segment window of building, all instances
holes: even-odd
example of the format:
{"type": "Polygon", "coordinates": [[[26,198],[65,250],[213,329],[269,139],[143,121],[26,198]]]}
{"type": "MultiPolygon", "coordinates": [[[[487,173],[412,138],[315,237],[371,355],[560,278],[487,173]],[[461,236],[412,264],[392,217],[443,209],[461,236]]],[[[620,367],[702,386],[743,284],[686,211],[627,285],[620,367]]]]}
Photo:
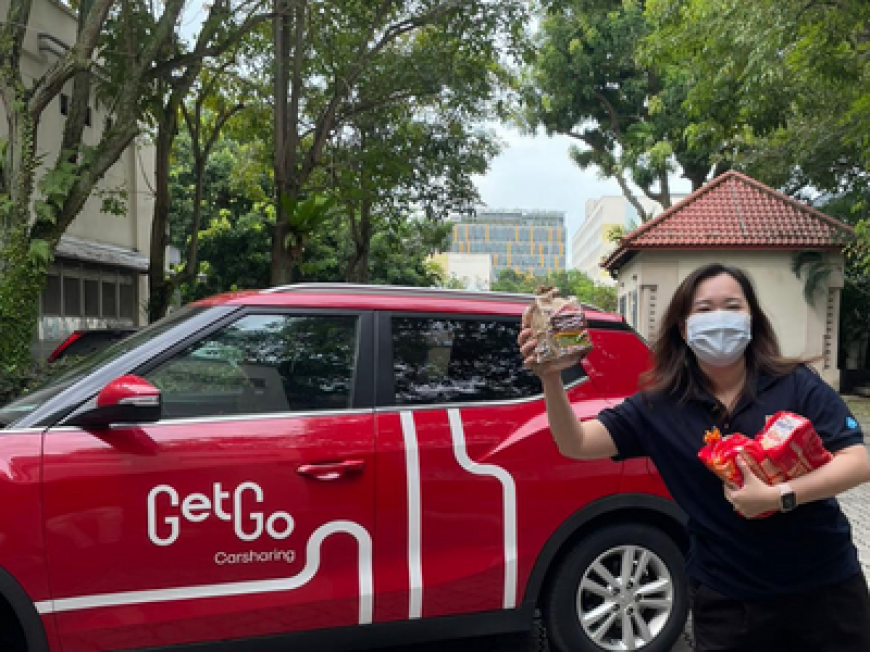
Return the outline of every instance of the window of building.
{"type": "Polygon", "coordinates": [[[99,280],[95,278],[83,278],[85,306],[85,317],[100,317],[100,311],[99,280]]]}
{"type": "Polygon", "coordinates": [[[358,318],[354,316],[250,315],[197,342],[145,376],[161,390],[164,416],[168,418],[197,417],[301,411],[341,410],[352,407],[352,393],[358,348],[358,318]]]}
{"type": "MultiPolygon", "coordinates": [[[[522,363],[516,343],[520,327],[520,320],[398,317],[392,320],[395,390],[395,404],[400,405],[415,405],[508,400],[535,396],[541,393],[540,382],[522,363]]],[[[572,382],[584,376],[583,368],[578,365],[563,373],[564,382],[572,382]]]]}
{"type": "Polygon", "coordinates": [[[64,276],[63,281],[63,296],[64,316],[79,317],[83,315],[82,295],[81,286],[81,279],[71,276],[64,276]]]}
{"type": "Polygon", "coordinates": [[[46,286],[42,294],[41,305],[41,315],[52,316],[114,320],[120,319],[135,323],[138,312],[138,304],[135,273],[103,266],[60,259],[53,265],[48,275],[46,286]]]}
{"type": "Polygon", "coordinates": [[[112,319],[117,318],[118,314],[117,305],[117,285],[114,279],[101,279],[101,295],[102,299],[101,310],[101,316],[107,318],[112,319]]]}
{"type": "Polygon", "coordinates": [[[55,273],[49,273],[47,280],[46,286],[42,294],[42,314],[56,316],[62,314],[62,291],[60,274],[55,273]]]}

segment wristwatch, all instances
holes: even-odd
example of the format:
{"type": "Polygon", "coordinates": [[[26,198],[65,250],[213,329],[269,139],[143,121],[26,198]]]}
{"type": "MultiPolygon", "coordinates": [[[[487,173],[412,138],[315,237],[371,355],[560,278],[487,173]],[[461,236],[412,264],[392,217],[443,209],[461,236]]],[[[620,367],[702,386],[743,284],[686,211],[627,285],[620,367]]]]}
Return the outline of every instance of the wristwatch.
{"type": "Polygon", "coordinates": [[[791,486],[787,483],[781,483],[777,485],[780,492],[780,511],[784,513],[794,510],[797,506],[797,498],[795,493],[791,486]]]}

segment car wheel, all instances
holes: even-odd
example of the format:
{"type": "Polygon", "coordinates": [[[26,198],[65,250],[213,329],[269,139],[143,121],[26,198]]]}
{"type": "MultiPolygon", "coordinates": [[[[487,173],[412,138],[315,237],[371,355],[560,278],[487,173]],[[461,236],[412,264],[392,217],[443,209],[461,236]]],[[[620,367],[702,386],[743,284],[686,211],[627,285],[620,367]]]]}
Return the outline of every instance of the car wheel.
{"type": "Polygon", "coordinates": [[[646,652],[667,652],[673,647],[684,629],[688,610],[688,600],[683,557],[675,543],[659,529],[641,525],[618,525],[604,528],[579,541],[567,554],[556,569],[549,591],[544,597],[544,616],[551,643],[560,652],[614,652],[624,650],[642,650],[646,652]]]}

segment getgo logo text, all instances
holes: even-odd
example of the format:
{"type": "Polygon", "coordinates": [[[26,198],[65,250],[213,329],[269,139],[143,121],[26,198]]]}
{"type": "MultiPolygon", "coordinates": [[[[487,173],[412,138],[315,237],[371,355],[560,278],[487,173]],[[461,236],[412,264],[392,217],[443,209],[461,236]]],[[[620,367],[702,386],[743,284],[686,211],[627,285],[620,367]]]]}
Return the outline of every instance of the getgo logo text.
{"type": "Polygon", "coordinates": [[[243,541],[255,541],[265,534],[275,540],[284,540],[293,532],[295,524],[292,516],[283,510],[265,514],[260,506],[264,500],[264,491],[256,483],[248,481],[240,484],[231,492],[224,489],[221,483],[214,483],[212,494],[192,493],[182,497],[174,487],[166,484],[156,486],[148,493],[148,534],[151,541],[158,546],[168,546],[177,541],[187,523],[201,523],[213,518],[227,522],[232,528],[236,536],[243,541]]]}

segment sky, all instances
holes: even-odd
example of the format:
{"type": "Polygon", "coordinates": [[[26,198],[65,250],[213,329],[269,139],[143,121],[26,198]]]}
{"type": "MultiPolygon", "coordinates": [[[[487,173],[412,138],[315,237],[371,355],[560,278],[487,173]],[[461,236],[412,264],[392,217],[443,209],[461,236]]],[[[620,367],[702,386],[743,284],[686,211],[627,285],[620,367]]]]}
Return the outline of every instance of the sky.
{"type": "MultiPolygon", "coordinates": [[[[614,179],[601,179],[595,169],[582,170],[569,158],[568,149],[576,141],[566,136],[524,135],[512,128],[499,126],[495,130],[505,144],[503,152],[493,160],[487,174],[473,178],[485,207],[495,209],[532,209],[565,211],[568,243],[583,221],[586,201],[608,195],[622,195],[621,189],[614,179]]],[[[690,182],[681,178],[672,178],[671,192],[686,193],[691,191],[690,182]]]]}

